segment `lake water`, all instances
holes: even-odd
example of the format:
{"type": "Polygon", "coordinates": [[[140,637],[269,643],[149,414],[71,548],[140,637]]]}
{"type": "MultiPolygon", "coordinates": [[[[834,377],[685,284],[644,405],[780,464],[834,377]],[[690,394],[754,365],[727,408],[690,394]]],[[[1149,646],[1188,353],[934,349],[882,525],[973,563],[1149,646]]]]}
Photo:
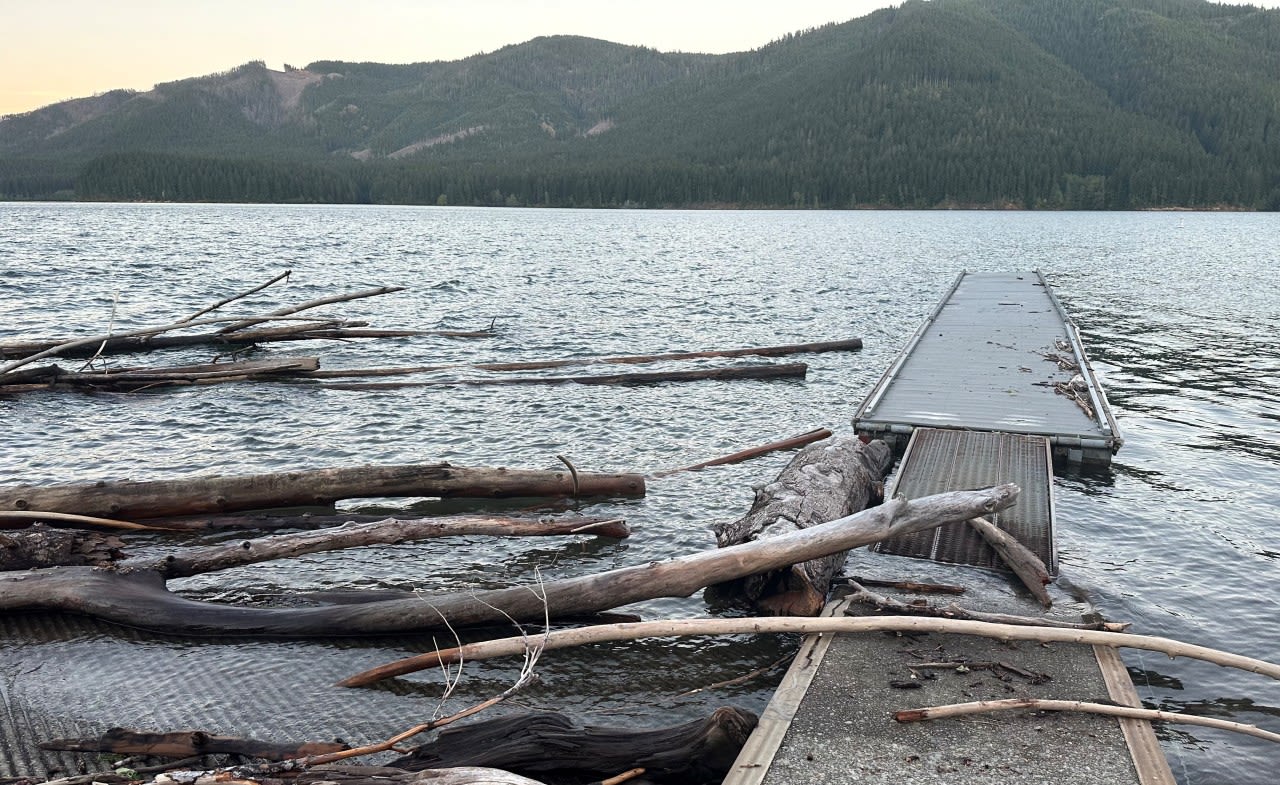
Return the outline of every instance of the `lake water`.
{"type": "MultiPolygon", "coordinates": [[[[270,344],[255,356],[320,355],[323,368],[534,359],[780,344],[862,336],[862,352],[808,356],[808,379],[622,387],[429,387],[384,391],[338,391],[298,385],[226,385],[133,395],[36,394],[0,400],[0,485],[446,460],[461,465],[554,468],[561,453],[582,470],[653,472],[821,427],[847,432],[852,411],[961,270],[1042,269],[1077,322],[1127,441],[1110,469],[1064,471],[1055,488],[1062,577],[1055,596],[1087,595],[1110,619],[1133,621],[1133,629],[1277,661],[1280,648],[1280,220],[1263,214],[1145,213],[547,211],[335,206],[0,204],[0,340],[86,334],[169,322],[291,268],[292,279],[228,310],[233,316],[375,285],[406,285],[407,291],[324,310],[381,327],[478,329],[497,319],[498,336],[484,340],[429,338],[325,344],[270,344]]],[[[431,639],[289,642],[172,640],[86,621],[0,618],[0,685],[9,727],[84,736],[118,724],[160,730],[192,728],[276,738],[379,740],[438,711],[440,674],[418,674],[375,689],[341,690],[328,685],[360,670],[430,648],[431,639]]],[[[290,593],[333,588],[412,588],[427,592],[491,587],[581,574],[714,548],[710,525],[746,512],[754,485],[771,479],[791,457],[782,453],[744,464],[652,480],[646,499],[585,505],[586,514],[625,516],[635,533],[624,542],[453,540],[312,556],[178,582],[187,594],[226,601],[280,603],[290,593]]],[[[544,656],[541,684],[518,697],[523,705],[563,709],[588,722],[658,725],[703,715],[725,702],[761,710],[777,677],[681,698],[680,693],[747,673],[794,649],[796,641],[743,637],[616,644],[544,656]]],[[[1280,686],[1265,678],[1156,655],[1125,653],[1141,697],[1151,707],[1229,718],[1280,731],[1280,686]]],[[[1278,748],[1260,740],[1185,726],[1159,729],[1172,769],[1184,785],[1273,783],[1278,748]]],[[[446,712],[499,692],[514,679],[515,665],[472,663],[446,712]]],[[[709,608],[699,596],[629,607],[647,618],[706,616],[709,608]]],[[[0,754],[0,774],[39,774],[54,758],[13,749],[0,754]]],[[[201,362],[213,356],[208,348],[173,352],[153,361],[201,362]]],[[[163,542],[141,539],[134,549],[161,549],[163,542]]]]}

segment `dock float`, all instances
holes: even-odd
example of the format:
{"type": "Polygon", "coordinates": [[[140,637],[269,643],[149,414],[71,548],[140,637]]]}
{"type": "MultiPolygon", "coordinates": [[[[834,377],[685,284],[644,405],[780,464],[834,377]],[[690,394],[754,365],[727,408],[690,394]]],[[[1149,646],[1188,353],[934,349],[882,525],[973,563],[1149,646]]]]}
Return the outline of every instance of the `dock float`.
{"type": "MultiPolygon", "coordinates": [[[[1141,704],[1116,651],[1106,647],[1001,641],[964,635],[930,633],[910,636],[831,634],[808,635],[723,785],[846,782],[875,785],[906,782],[1173,785],[1174,779],[1149,723],[1087,714],[1012,712],[901,724],[891,718],[897,710],[1011,697],[1141,704]]],[[[1058,570],[1054,543],[1053,460],[1108,461],[1123,441],[1074,328],[1039,272],[1004,274],[962,274],[856,412],[855,430],[895,442],[904,455],[886,494],[916,498],[934,493],[1014,482],[1023,490],[1017,503],[992,521],[1039,555],[1053,574],[1058,570]]],[[[1004,565],[972,528],[964,523],[886,541],[875,548],[874,570],[894,570],[893,579],[954,583],[971,588],[958,602],[966,609],[1077,622],[1092,611],[1082,602],[1064,602],[1048,613],[1020,587],[999,577],[1004,565]]],[[[824,614],[868,615],[879,611],[836,595],[824,614]]],[[[880,593],[907,604],[922,598],[901,590],[880,593]]]]}

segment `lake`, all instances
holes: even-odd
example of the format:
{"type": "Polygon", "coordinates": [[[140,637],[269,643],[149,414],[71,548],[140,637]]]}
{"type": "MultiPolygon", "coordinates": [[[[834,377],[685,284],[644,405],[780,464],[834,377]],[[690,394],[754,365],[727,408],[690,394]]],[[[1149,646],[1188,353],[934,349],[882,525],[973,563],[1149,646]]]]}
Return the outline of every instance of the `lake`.
{"type": "MultiPolygon", "coordinates": [[[[324,368],[521,360],[769,345],[862,336],[863,351],[806,356],[808,379],[607,387],[437,387],[352,392],[295,384],[234,384],[138,394],[34,394],[0,399],[0,485],[447,460],[459,465],[556,469],[563,454],[583,471],[658,472],[820,427],[847,432],[854,409],[960,271],[1043,270],[1077,324],[1127,441],[1109,469],[1064,469],[1055,486],[1062,577],[1052,590],[1064,602],[1087,596],[1109,619],[1133,621],[1132,629],[1275,661],[1280,652],[1280,227],[1275,215],[1219,213],[604,211],[328,206],[57,204],[0,204],[0,339],[86,335],[170,322],[290,268],[291,280],[226,309],[230,315],[260,313],[311,298],[380,285],[406,286],[402,293],[329,307],[323,311],[383,327],[480,329],[496,319],[497,336],[480,340],[433,338],[265,346],[254,357],[318,354],[324,368]]],[[[430,637],[317,641],[175,640],[76,618],[0,617],[1,735],[91,735],[116,724],[159,730],[190,728],[284,740],[335,738],[367,743],[500,692],[515,679],[516,663],[470,663],[458,691],[441,707],[441,674],[419,673],[376,688],[344,691],[330,685],[347,675],[433,647],[430,637]]],[[[714,548],[710,525],[745,514],[755,485],[771,479],[791,457],[777,454],[746,463],[651,480],[646,499],[583,505],[584,514],[625,516],[635,534],[622,542],[460,539],[309,556],[175,582],[185,594],[229,602],[282,604],[290,594],[328,589],[409,588],[429,593],[567,577],[714,548]]],[[[541,683],[515,699],[520,705],[564,710],[587,722],[662,725],[697,717],[724,703],[762,710],[779,675],[682,698],[681,693],[747,674],[794,650],[796,640],[740,637],[612,644],[545,655],[541,683]]],[[[1280,732],[1280,686],[1259,676],[1143,653],[1124,653],[1139,693],[1149,707],[1228,718],[1280,732]]],[[[1183,725],[1158,728],[1172,768],[1183,785],[1274,783],[1275,747],[1257,739],[1183,725]]],[[[709,606],[698,596],[627,607],[647,618],[706,616],[709,606]]],[[[0,750],[0,775],[41,774],[54,757],[0,750]]],[[[155,364],[209,361],[214,351],[205,347],[150,357],[155,364]]],[[[906,579],[910,560],[874,563],[906,579]]],[[[139,537],[131,550],[161,550],[167,541],[139,537]]]]}

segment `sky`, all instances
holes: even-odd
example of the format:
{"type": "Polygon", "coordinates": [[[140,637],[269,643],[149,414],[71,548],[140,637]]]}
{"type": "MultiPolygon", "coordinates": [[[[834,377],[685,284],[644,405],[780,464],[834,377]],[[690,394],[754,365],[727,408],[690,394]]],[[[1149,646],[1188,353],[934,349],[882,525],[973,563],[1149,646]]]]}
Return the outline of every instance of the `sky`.
{"type": "MultiPolygon", "coordinates": [[[[223,71],[256,59],[278,70],[286,63],[299,67],[320,59],[398,63],[458,59],[543,35],[574,34],[671,51],[719,53],[752,49],[791,32],[858,17],[897,2],[881,0],[0,0],[0,115],[24,112],[66,99],[89,96],[119,88],[149,90],[154,84],[223,71]]],[[[1280,0],[1253,0],[1253,4],[1280,8],[1280,0]]]]}

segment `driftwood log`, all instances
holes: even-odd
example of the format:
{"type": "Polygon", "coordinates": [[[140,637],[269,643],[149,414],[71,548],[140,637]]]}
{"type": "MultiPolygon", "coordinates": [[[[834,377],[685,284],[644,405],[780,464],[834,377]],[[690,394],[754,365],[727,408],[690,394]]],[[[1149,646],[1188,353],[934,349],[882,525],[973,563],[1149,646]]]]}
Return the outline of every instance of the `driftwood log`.
{"type": "Polygon", "coordinates": [[[26,379],[22,385],[0,385],[0,393],[21,392],[39,389],[72,389],[128,391],[176,386],[205,385],[229,382],[270,379],[293,375],[319,368],[319,359],[314,357],[291,357],[285,358],[167,367],[130,368],[117,370],[86,372],[68,372],[55,365],[39,369],[42,375],[19,371],[26,379]]]}
{"type": "MultiPolygon", "coordinates": [[[[723,547],[756,540],[760,541],[844,517],[864,508],[882,494],[882,481],[892,461],[891,449],[882,441],[863,442],[852,434],[812,444],[802,449],[772,482],[756,489],[754,502],[748,514],[736,521],[715,526],[717,543],[723,547]]],[[[718,591],[738,591],[764,613],[778,615],[817,615],[824,606],[832,578],[843,566],[846,554],[841,551],[770,573],[755,575],[731,587],[718,587],[718,591]]]]}
{"type": "Polygon", "coordinates": [[[78,613],[137,628],[182,635],[269,635],[287,637],[360,635],[443,629],[452,626],[540,622],[548,615],[559,617],[587,614],[657,597],[683,597],[709,585],[791,565],[899,535],[995,512],[1012,504],[1019,489],[1006,485],[984,490],[951,492],[914,500],[897,499],[840,520],[762,540],[671,559],[542,584],[501,589],[393,599],[350,605],[295,608],[238,607],[190,600],[168,592],[163,574],[156,569],[118,570],[83,567],[59,567],[0,574],[0,611],[39,610],[78,613]]]}
{"type": "Polygon", "coordinates": [[[579,472],[456,467],[441,462],[436,464],[369,466],[235,476],[211,476],[159,481],[129,481],[43,486],[19,486],[0,489],[0,510],[33,510],[71,513],[94,516],[139,519],[296,506],[327,505],[341,499],[395,497],[476,497],[481,498],[591,496],[644,496],[644,478],[637,474],[598,474],[579,472]]]}
{"type": "Polygon", "coordinates": [[[99,737],[51,740],[39,743],[41,749],[50,750],[179,758],[201,755],[232,754],[275,761],[340,751],[350,748],[345,743],[335,742],[275,743],[245,738],[216,735],[199,730],[164,732],[135,731],[123,728],[112,728],[99,737]]]}
{"type": "Polygon", "coordinates": [[[644,768],[647,781],[689,785],[722,781],[758,720],[754,714],[738,708],[722,707],[705,719],[657,729],[581,726],[562,714],[550,712],[520,713],[464,725],[455,725],[441,731],[437,738],[390,762],[389,766],[414,771],[432,768],[476,766],[498,768],[540,780],[585,782],[599,780],[632,768],[644,768]]]}
{"type": "Polygon", "coordinates": [[[773,379],[780,378],[803,378],[807,372],[807,365],[800,363],[786,364],[754,365],[683,371],[583,375],[488,378],[391,382],[320,382],[313,386],[344,390],[380,390],[435,386],[543,385],[554,384],[614,385],[630,385],[711,380],[773,379]]]}
{"type": "Polygon", "coordinates": [[[1052,601],[1045,587],[1051,579],[1048,569],[1038,556],[1014,537],[985,518],[980,517],[967,521],[996,552],[1000,558],[1015,574],[1038,601],[1047,608],[1052,606],[1052,601]]]}

